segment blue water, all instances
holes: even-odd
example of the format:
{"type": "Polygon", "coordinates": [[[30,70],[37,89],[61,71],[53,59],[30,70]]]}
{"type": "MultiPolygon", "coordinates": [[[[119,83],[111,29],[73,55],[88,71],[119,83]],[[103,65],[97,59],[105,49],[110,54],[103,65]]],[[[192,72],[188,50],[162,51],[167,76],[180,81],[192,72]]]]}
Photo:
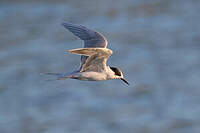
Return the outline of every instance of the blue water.
{"type": "Polygon", "coordinates": [[[33,2],[13,1],[1,2],[0,7],[0,133],[80,133],[86,133],[90,132],[101,133],[194,133],[200,133],[200,68],[200,50],[199,39],[200,31],[199,22],[200,2],[195,0],[191,1],[186,1],[176,0],[172,1],[164,0],[152,0],[148,1],[140,0],[114,1],[110,0],[96,1],[89,0],[83,1],[71,1],[65,2],[66,1],[55,2],[33,2]],[[132,84],[129,86],[118,80],[114,80],[98,82],[87,82],[74,80],[52,81],[47,81],[50,77],[39,74],[43,72],[71,72],[79,67],[79,56],[67,53],[66,50],[82,47],[82,42],[60,25],[64,21],[81,24],[93,29],[97,30],[106,36],[109,42],[108,47],[115,51],[108,61],[108,65],[118,67],[123,71],[125,78],[132,84]]]}

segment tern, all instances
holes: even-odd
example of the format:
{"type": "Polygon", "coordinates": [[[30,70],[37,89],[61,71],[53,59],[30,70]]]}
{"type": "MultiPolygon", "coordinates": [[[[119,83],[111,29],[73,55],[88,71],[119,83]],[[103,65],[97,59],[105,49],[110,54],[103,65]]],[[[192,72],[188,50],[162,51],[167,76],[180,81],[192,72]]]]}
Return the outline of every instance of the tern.
{"type": "Polygon", "coordinates": [[[74,24],[66,22],[61,24],[76,36],[82,40],[84,41],[84,48],[80,48],[69,50],[68,52],[75,54],[81,55],[81,65],[79,69],[68,74],[56,73],[45,73],[45,74],[57,76],[57,80],[66,79],[71,78],[69,79],[74,79],[90,81],[99,81],[115,79],[120,79],[129,85],[129,82],[124,78],[123,73],[118,69],[120,68],[107,66],[107,62],[108,58],[112,55],[113,51],[110,49],[106,48],[108,43],[105,37],[100,33],[96,31],[87,28],[81,25],[74,24]]]}

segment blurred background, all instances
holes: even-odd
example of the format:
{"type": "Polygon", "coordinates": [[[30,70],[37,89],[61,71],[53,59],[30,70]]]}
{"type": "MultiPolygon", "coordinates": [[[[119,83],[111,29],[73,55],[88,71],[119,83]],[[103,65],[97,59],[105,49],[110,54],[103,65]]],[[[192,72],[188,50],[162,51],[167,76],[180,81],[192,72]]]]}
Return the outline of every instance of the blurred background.
{"type": "Polygon", "coordinates": [[[9,0],[5,1],[1,0],[0,3],[0,133],[162,133],[200,133],[200,127],[200,25],[200,0],[121,0],[117,1],[111,0],[103,0],[99,1],[89,0],[80,1],[76,0],[61,0],[56,2],[52,0],[39,2],[33,1],[18,0],[14,1],[9,0]],[[84,43],[60,25],[64,21],[83,25],[100,32],[106,36],[109,42],[108,47],[112,49],[114,53],[108,61],[108,65],[119,67],[123,72],[126,78],[132,84],[128,86],[119,80],[114,80],[98,82],[91,82],[74,80],[46,81],[53,78],[39,74],[43,72],[71,72],[79,67],[79,56],[67,53],[66,50],[82,47],[84,43]]]}

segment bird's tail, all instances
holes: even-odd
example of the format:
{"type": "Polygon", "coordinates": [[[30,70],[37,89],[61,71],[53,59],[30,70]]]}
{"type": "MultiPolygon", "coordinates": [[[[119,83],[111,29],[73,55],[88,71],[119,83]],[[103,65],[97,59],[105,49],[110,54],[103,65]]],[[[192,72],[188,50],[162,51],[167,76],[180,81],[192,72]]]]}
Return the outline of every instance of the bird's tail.
{"type": "MultiPolygon", "coordinates": [[[[45,75],[49,75],[56,76],[56,79],[53,80],[62,80],[67,78],[71,78],[68,76],[65,75],[67,74],[57,73],[53,73],[49,72],[47,73],[41,73],[39,74],[45,75]]],[[[54,81],[52,80],[47,80],[50,81],[54,81]]]]}
{"type": "Polygon", "coordinates": [[[54,73],[49,72],[45,73],[39,73],[42,75],[52,75],[59,76],[63,74],[59,73],[54,73]]]}

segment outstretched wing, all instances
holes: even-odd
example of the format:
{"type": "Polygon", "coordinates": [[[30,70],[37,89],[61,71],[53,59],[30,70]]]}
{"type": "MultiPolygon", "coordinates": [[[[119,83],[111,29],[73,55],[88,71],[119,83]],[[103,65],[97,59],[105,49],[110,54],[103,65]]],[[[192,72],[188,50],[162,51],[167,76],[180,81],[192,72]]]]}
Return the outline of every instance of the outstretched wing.
{"type": "Polygon", "coordinates": [[[105,70],[107,66],[106,64],[107,60],[112,54],[112,50],[105,48],[79,48],[77,49],[69,50],[69,52],[76,54],[87,56],[88,56],[87,60],[86,61],[83,65],[80,71],[82,72],[87,71],[93,71],[100,72],[105,70]]]}
{"type": "Polygon", "coordinates": [[[105,48],[107,45],[107,41],[105,37],[100,33],[96,31],[91,30],[83,26],[79,25],[77,25],[69,23],[63,23],[62,25],[71,32],[82,40],[84,41],[84,46],[85,48],[90,47],[100,47],[105,48]]]}
{"type": "MultiPolygon", "coordinates": [[[[100,33],[96,31],[91,30],[83,26],[69,23],[62,23],[62,25],[76,36],[80,38],[80,39],[84,41],[84,48],[89,48],[91,47],[96,48],[94,47],[106,48],[107,46],[107,41],[105,37],[100,33]]],[[[86,56],[81,56],[82,65],[84,64],[87,58],[86,56]]]]}

